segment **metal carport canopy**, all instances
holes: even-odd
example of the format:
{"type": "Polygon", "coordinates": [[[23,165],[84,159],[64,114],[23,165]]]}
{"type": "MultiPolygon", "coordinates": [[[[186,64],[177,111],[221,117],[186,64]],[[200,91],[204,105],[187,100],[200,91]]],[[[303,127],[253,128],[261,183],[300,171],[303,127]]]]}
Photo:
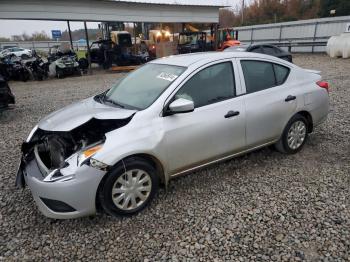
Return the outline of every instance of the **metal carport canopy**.
{"type": "Polygon", "coordinates": [[[0,19],[42,20],[59,20],[82,21],[99,21],[146,22],[161,22],[206,23],[218,23],[219,17],[219,8],[228,6],[228,0],[128,0],[47,0],[43,1],[25,0],[0,0],[0,19]]]}

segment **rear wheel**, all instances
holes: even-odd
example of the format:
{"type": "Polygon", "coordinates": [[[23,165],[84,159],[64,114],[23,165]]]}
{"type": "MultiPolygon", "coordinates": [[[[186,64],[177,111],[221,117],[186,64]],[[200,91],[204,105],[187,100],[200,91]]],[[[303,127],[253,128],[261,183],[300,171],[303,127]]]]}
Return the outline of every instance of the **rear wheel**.
{"type": "Polygon", "coordinates": [[[298,115],[293,116],[287,124],[280,139],[275,145],[276,149],[281,152],[283,153],[292,154],[296,153],[301,150],[305,143],[308,135],[307,130],[308,123],[307,122],[306,118],[301,115],[297,114],[298,115]]]}
{"type": "Polygon", "coordinates": [[[129,215],[136,214],[147,206],[158,190],[159,180],[155,168],[150,164],[142,159],[136,158],[132,158],[126,160],[106,175],[108,177],[102,182],[102,186],[99,192],[99,199],[102,206],[105,211],[112,216],[123,215],[129,215]]]}

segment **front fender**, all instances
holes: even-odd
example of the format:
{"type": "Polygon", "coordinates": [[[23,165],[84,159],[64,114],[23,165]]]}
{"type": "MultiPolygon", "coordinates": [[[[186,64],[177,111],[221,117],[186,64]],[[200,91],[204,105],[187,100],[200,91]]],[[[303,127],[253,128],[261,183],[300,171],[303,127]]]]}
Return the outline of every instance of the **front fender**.
{"type": "Polygon", "coordinates": [[[140,154],[147,154],[157,159],[163,167],[166,182],[168,179],[167,172],[165,143],[164,142],[164,133],[161,119],[155,119],[143,125],[141,124],[135,124],[137,121],[133,121],[128,125],[116,130],[106,133],[106,139],[103,147],[93,158],[111,166],[112,166],[129,156],[140,154]]]}

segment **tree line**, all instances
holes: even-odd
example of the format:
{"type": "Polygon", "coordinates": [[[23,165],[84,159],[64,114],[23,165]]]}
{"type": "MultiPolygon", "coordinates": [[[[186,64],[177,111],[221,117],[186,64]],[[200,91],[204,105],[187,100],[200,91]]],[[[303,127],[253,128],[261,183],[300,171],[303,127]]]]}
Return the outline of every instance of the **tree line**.
{"type": "Polygon", "coordinates": [[[247,6],[243,7],[242,2],[244,0],[240,0],[240,4],[232,8],[220,9],[220,27],[229,27],[260,24],[282,22],[325,17],[350,15],[350,0],[255,0],[247,6]]]}

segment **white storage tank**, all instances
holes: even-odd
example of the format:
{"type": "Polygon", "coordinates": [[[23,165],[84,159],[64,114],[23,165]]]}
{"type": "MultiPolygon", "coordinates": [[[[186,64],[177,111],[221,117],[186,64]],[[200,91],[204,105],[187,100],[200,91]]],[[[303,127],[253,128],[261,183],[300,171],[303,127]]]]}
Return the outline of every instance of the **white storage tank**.
{"type": "Polygon", "coordinates": [[[329,56],[333,58],[337,57],[350,58],[350,32],[345,32],[347,33],[344,33],[339,36],[333,36],[328,40],[327,44],[326,51],[329,56]]]}

